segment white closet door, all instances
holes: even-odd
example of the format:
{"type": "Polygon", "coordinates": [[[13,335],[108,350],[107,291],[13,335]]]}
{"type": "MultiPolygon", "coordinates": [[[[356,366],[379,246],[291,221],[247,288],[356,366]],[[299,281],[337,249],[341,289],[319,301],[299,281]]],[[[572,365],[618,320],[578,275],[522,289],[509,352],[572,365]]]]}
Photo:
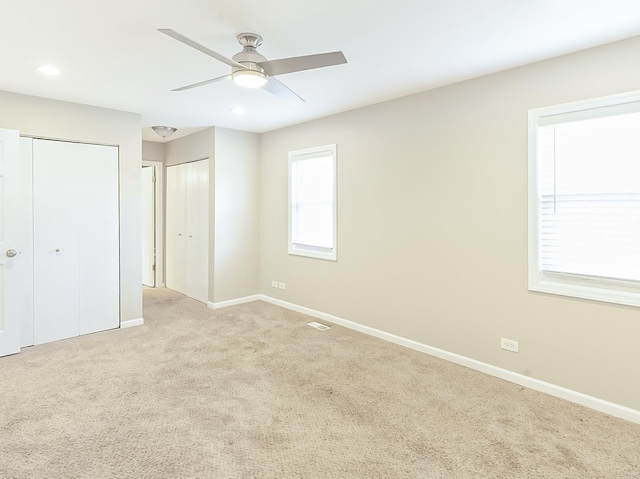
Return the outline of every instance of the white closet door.
{"type": "Polygon", "coordinates": [[[186,287],[187,295],[202,302],[206,303],[208,299],[208,257],[209,237],[208,230],[209,226],[208,213],[209,193],[208,189],[209,181],[209,160],[202,160],[185,165],[188,166],[186,182],[187,199],[186,210],[187,238],[186,260],[187,266],[186,287]]]}
{"type": "Polygon", "coordinates": [[[39,344],[79,335],[79,259],[78,255],[79,237],[78,205],[81,200],[77,186],[78,159],[75,154],[70,154],[66,143],[51,141],[35,140],[33,146],[34,249],[34,343],[39,344]]]}
{"type": "Polygon", "coordinates": [[[118,220],[118,150],[113,147],[34,139],[33,150],[34,265],[34,343],[38,344],[117,327],[119,323],[119,243],[118,220]]]}
{"type": "Polygon", "coordinates": [[[187,165],[183,164],[167,167],[167,202],[166,225],[166,286],[181,293],[186,294],[186,270],[185,257],[186,239],[186,222],[185,218],[186,202],[186,188],[185,190],[187,165]]]}
{"type": "Polygon", "coordinates": [[[79,274],[79,323],[80,335],[119,327],[119,232],[118,209],[118,151],[116,147],[80,144],[71,144],[77,153],[77,182],[79,203],[77,212],[79,224],[78,260],[79,274]]]}

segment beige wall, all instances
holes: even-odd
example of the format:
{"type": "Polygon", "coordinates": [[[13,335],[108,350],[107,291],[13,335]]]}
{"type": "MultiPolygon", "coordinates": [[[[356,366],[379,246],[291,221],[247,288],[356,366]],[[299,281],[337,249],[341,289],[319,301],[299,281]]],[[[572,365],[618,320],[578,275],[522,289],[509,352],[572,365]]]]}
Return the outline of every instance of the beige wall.
{"type": "Polygon", "coordinates": [[[141,116],[137,114],[0,91],[0,128],[18,129],[22,135],[119,146],[120,216],[120,282],[121,320],[124,321],[142,318],[141,277],[141,191],[140,187],[141,151],[141,116]]]}
{"type": "Polygon", "coordinates": [[[220,128],[216,128],[215,167],[215,261],[213,301],[216,303],[257,294],[258,290],[258,253],[259,249],[258,236],[258,178],[259,136],[256,134],[220,128]]]}
{"type": "Polygon", "coordinates": [[[157,161],[164,162],[165,152],[165,144],[161,142],[142,141],[142,159],[146,161],[157,161]]]}
{"type": "MultiPolygon", "coordinates": [[[[212,127],[193,134],[175,139],[164,143],[164,156],[165,166],[170,166],[209,158],[212,163],[215,153],[215,128],[212,127]]],[[[149,145],[145,145],[145,151],[149,151],[149,145]]]]}
{"type": "Polygon", "coordinates": [[[640,38],[636,38],[276,131],[262,135],[260,175],[260,292],[619,404],[640,410],[640,314],[638,309],[527,291],[527,110],[533,108],[635,90],[640,87],[640,38]],[[287,255],[287,151],[327,144],[338,144],[338,262],[287,255]],[[521,342],[518,355],[499,349],[501,336],[521,342]],[[287,283],[286,291],[270,288],[271,279],[287,283]]]}

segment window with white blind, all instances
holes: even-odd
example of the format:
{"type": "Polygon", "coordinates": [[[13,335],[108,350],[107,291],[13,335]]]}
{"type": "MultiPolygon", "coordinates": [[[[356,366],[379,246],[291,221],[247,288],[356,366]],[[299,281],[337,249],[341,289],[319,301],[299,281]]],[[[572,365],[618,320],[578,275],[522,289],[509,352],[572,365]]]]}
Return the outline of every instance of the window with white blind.
{"type": "Polygon", "coordinates": [[[533,110],[529,113],[529,290],[631,305],[640,306],[640,92],[533,110]]]}
{"type": "Polygon", "coordinates": [[[323,259],[336,260],[337,256],[336,237],[336,144],[289,152],[289,254],[300,255],[323,259]]]}

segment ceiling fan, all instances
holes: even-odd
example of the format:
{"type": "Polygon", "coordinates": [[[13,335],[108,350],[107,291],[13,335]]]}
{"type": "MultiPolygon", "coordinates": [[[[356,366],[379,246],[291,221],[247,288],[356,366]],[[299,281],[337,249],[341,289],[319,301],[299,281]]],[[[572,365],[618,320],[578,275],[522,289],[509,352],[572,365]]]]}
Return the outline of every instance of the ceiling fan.
{"type": "Polygon", "coordinates": [[[205,85],[223,80],[232,79],[238,85],[249,88],[257,88],[261,87],[271,93],[292,103],[300,103],[305,102],[302,98],[279,81],[273,76],[347,63],[345,56],[341,51],[279,59],[269,61],[256,50],[262,43],[262,37],[254,33],[240,33],[237,37],[238,41],[243,48],[241,52],[236,54],[230,59],[190,39],[171,29],[159,29],[158,31],[171,37],[183,43],[232,67],[231,74],[199,82],[172,90],[173,91],[181,91],[205,85]]]}

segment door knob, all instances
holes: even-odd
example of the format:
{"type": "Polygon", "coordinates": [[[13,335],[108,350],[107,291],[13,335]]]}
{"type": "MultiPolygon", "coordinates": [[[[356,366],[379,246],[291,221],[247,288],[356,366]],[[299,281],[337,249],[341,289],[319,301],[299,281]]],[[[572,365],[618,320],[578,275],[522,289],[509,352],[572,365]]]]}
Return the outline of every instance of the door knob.
{"type": "Polygon", "coordinates": [[[6,256],[10,258],[12,258],[16,256],[17,255],[17,251],[13,249],[10,249],[6,251],[6,256]]]}

